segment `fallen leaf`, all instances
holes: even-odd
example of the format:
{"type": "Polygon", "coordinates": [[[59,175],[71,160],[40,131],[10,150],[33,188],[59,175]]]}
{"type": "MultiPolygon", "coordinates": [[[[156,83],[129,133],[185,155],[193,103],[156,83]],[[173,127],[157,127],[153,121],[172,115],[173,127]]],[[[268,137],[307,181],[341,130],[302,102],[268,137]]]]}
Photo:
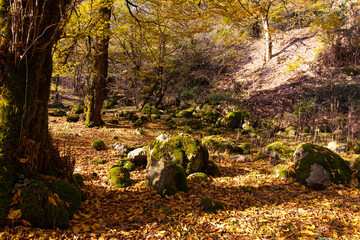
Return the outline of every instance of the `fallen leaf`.
{"type": "Polygon", "coordinates": [[[18,219],[20,219],[22,215],[21,209],[19,209],[15,210],[11,209],[7,217],[7,219],[13,220],[18,219]]]}

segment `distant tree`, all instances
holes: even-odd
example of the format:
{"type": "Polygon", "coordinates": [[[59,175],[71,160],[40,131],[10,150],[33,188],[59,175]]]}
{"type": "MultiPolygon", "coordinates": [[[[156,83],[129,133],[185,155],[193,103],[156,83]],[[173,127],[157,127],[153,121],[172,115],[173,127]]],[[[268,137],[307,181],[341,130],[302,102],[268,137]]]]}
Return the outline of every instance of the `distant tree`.
{"type": "Polygon", "coordinates": [[[90,127],[103,125],[104,123],[101,117],[101,112],[103,105],[104,101],[107,96],[107,84],[106,86],[108,75],[108,55],[110,36],[110,25],[111,13],[113,4],[113,0],[101,0],[99,4],[99,12],[97,20],[95,20],[95,35],[94,52],[91,76],[91,82],[88,91],[88,98],[86,104],[87,109],[85,125],[90,127]]]}
{"type": "MultiPolygon", "coordinates": [[[[249,24],[253,26],[255,30],[257,28],[259,19],[261,19],[262,26],[264,34],[265,43],[264,62],[269,61],[273,55],[272,50],[272,46],[273,42],[272,37],[273,30],[271,28],[269,23],[271,18],[281,9],[285,10],[289,2],[286,0],[229,0],[222,1],[218,0],[208,0],[209,6],[214,12],[226,17],[229,21],[240,22],[244,24],[249,24]]],[[[255,35],[257,32],[255,31],[255,35]]]]}

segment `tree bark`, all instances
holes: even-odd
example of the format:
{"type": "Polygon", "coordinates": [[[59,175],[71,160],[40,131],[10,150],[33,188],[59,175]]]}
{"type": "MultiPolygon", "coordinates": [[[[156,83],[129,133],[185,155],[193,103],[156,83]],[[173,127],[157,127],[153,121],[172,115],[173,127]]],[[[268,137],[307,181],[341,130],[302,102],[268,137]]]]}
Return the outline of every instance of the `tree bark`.
{"type": "Polygon", "coordinates": [[[108,52],[110,36],[110,24],[111,12],[112,0],[105,0],[99,12],[98,34],[96,36],[94,59],[92,69],[91,84],[89,88],[88,100],[87,105],[87,114],[85,124],[90,127],[98,126],[102,126],[104,123],[101,117],[101,112],[103,105],[104,101],[107,96],[107,88],[106,84],[108,75],[108,52]]]}
{"type": "Polygon", "coordinates": [[[272,39],[270,31],[269,23],[268,18],[267,16],[263,16],[262,19],[262,23],[264,31],[265,39],[265,57],[264,55],[265,62],[268,62],[272,57],[272,39]]]}
{"type": "Polygon", "coordinates": [[[39,1],[37,5],[31,1],[0,0],[0,25],[2,26],[0,35],[0,135],[0,225],[4,224],[11,199],[13,184],[19,174],[27,174],[34,172],[45,174],[54,173],[54,167],[60,164],[60,158],[58,153],[52,146],[48,128],[48,106],[52,69],[52,47],[60,33],[59,24],[63,18],[70,0],[55,0],[39,1]]]}

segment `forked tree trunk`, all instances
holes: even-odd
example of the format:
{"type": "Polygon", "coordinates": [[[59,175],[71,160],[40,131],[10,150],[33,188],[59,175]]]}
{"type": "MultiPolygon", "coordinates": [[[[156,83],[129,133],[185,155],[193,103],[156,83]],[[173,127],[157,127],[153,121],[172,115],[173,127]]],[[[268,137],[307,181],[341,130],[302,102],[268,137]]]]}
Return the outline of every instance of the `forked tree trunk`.
{"type": "Polygon", "coordinates": [[[101,117],[101,112],[103,105],[104,101],[107,96],[107,88],[106,84],[108,75],[108,51],[110,35],[110,24],[111,12],[112,0],[104,0],[103,5],[99,11],[99,19],[97,32],[96,37],[95,49],[94,58],[92,69],[91,84],[89,88],[88,98],[87,103],[87,112],[85,124],[90,127],[98,126],[102,126],[104,123],[101,117]]]}
{"type": "Polygon", "coordinates": [[[31,1],[0,0],[0,23],[1,27],[0,42],[0,135],[0,225],[4,224],[5,218],[7,214],[11,197],[14,181],[19,174],[27,174],[31,172],[38,172],[44,174],[53,173],[60,158],[57,151],[52,148],[48,127],[48,106],[52,68],[52,47],[59,32],[58,25],[61,20],[70,0],[56,0],[38,1],[36,5],[31,1]]]}

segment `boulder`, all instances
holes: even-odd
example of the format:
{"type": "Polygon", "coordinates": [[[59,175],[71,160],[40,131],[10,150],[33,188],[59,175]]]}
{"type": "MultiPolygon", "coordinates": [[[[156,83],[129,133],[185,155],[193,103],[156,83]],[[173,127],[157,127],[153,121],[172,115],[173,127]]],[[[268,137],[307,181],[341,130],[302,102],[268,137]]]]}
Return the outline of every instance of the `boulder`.
{"type": "Polygon", "coordinates": [[[209,156],[208,150],[200,144],[198,140],[192,139],[190,136],[176,135],[164,141],[160,141],[157,139],[150,143],[147,149],[148,166],[154,161],[158,161],[162,160],[171,161],[182,166],[185,170],[187,175],[188,175],[194,172],[203,172],[207,167],[209,156]]]}
{"type": "Polygon", "coordinates": [[[263,153],[268,156],[274,159],[278,160],[285,161],[288,159],[290,159],[293,153],[293,151],[283,143],[281,142],[275,142],[266,146],[263,153]]]}
{"type": "Polygon", "coordinates": [[[221,124],[223,127],[235,129],[237,128],[241,128],[242,126],[245,122],[245,120],[250,118],[249,113],[245,111],[235,111],[229,113],[221,120],[221,124]]]}
{"type": "Polygon", "coordinates": [[[327,148],[331,150],[332,151],[339,153],[342,153],[346,152],[347,147],[346,144],[343,143],[339,143],[335,141],[333,141],[328,143],[327,148]]]}
{"type": "Polygon", "coordinates": [[[132,161],[135,165],[136,166],[146,166],[147,160],[147,152],[146,148],[138,148],[128,153],[127,157],[132,160],[132,161]]]}
{"type": "Polygon", "coordinates": [[[113,144],[112,147],[115,151],[117,151],[121,153],[127,153],[129,150],[129,148],[127,147],[128,146],[119,142],[117,142],[113,144]]]}
{"type": "Polygon", "coordinates": [[[180,165],[174,162],[170,162],[163,160],[159,161],[155,161],[151,162],[147,169],[146,184],[150,186],[153,190],[157,191],[160,195],[172,195],[179,191],[184,191],[185,193],[188,189],[188,185],[184,168],[180,165]]]}
{"type": "Polygon", "coordinates": [[[187,183],[186,176],[195,172],[205,172],[208,168],[208,163],[209,155],[207,149],[201,145],[198,141],[188,136],[176,135],[169,138],[165,135],[161,135],[147,146],[147,170],[146,183],[153,189],[157,191],[161,194],[165,194],[167,195],[175,193],[177,191],[187,191],[187,183]]]}
{"type": "Polygon", "coordinates": [[[310,188],[318,190],[324,189],[330,186],[331,183],[338,184],[346,184],[350,182],[351,178],[351,170],[348,163],[344,160],[338,155],[327,148],[312,144],[307,143],[302,145],[296,150],[294,154],[295,168],[295,175],[298,180],[310,188]]]}

